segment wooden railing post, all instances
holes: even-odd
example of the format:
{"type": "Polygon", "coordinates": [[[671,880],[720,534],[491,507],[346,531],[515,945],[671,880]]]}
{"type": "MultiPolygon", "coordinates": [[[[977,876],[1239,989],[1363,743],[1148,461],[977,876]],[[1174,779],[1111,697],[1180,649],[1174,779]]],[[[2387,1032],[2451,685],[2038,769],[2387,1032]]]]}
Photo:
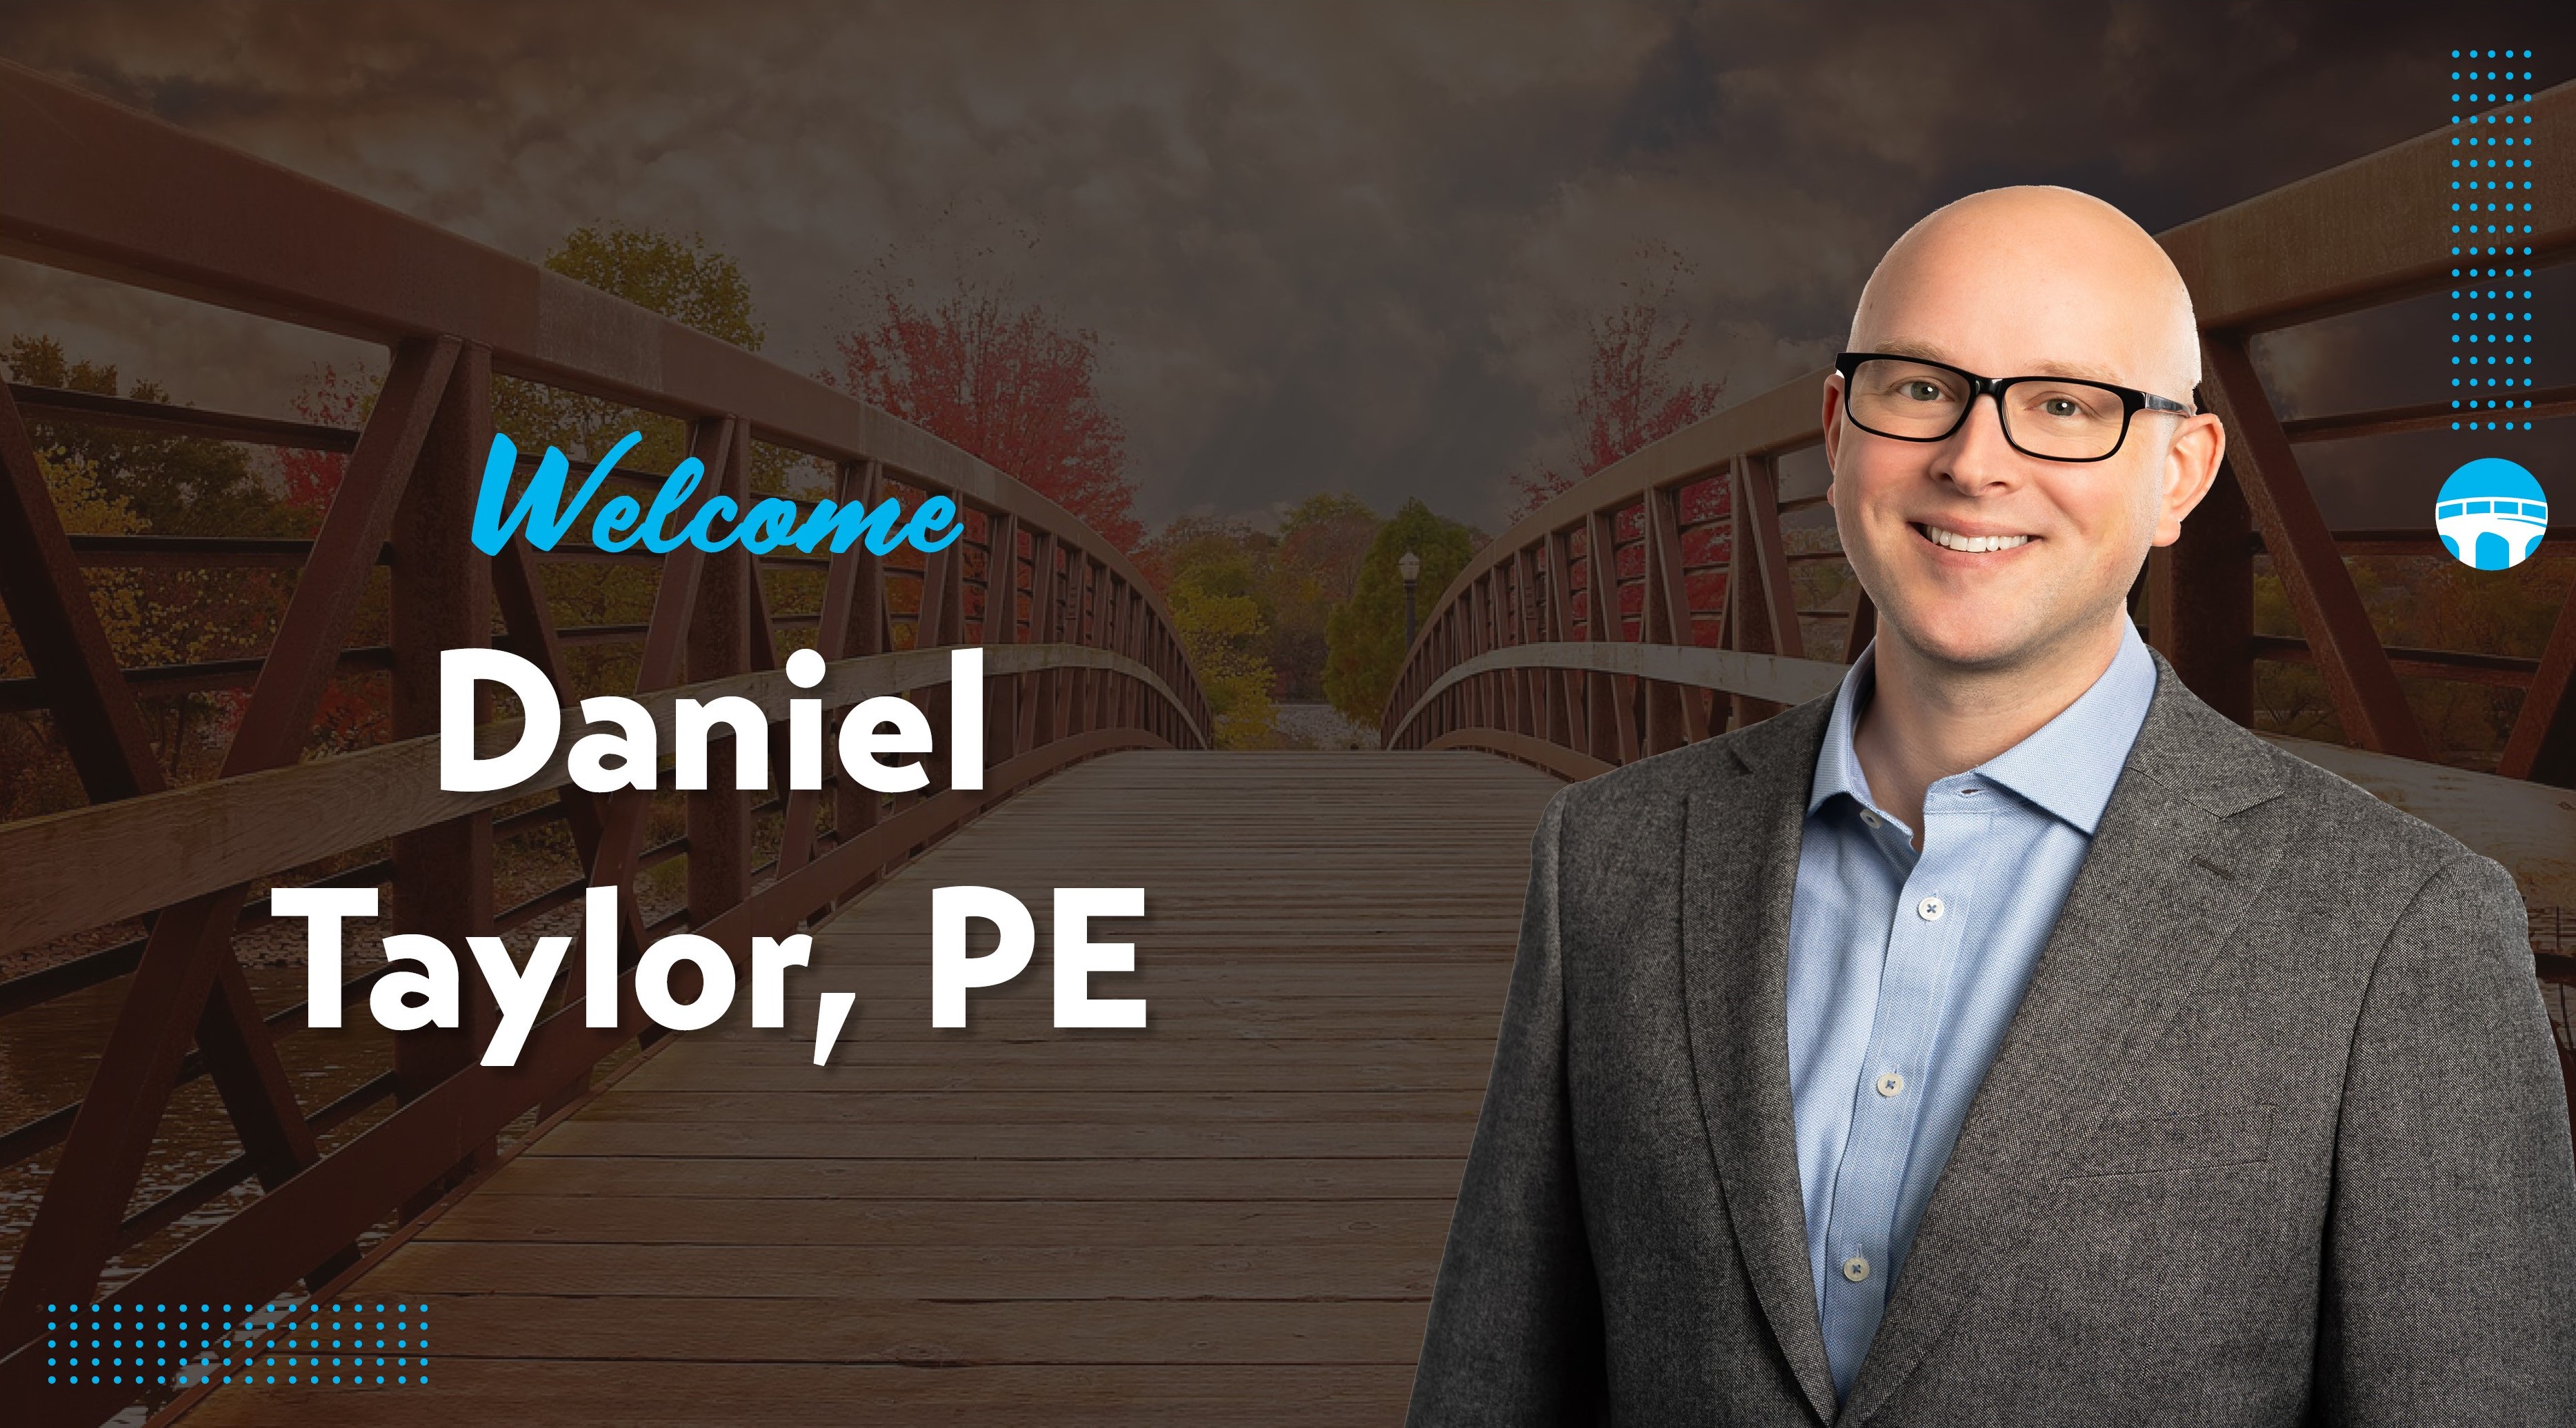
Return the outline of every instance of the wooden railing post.
{"type": "MultiPolygon", "coordinates": [[[[1548,640],[1570,643],[1574,637],[1571,532],[1561,527],[1550,530],[1546,535],[1548,640]]],[[[1558,671],[1548,682],[1554,697],[1547,735],[1552,741],[1573,749],[1590,748],[1584,680],[1577,671],[1558,671]]]]}
{"type": "MultiPolygon", "coordinates": [[[[915,648],[946,647],[962,643],[964,622],[963,600],[966,547],[963,535],[926,557],[921,578],[921,602],[915,624],[915,648]]],[[[899,797],[898,808],[933,796],[928,790],[948,786],[953,778],[953,760],[945,734],[953,695],[944,679],[906,696],[922,710],[936,735],[933,750],[920,760],[930,779],[923,791],[899,797]]],[[[927,849],[930,836],[910,848],[910,856],[917,856],[927,849]]]]}
{"type": "MultiPolygon", "coordinates": [[[[1019,642],[1019,524],[1015,516],[1005,513],[988,516],[988,543],[981,642],[989,646],[1005,646],[1019,642]]],[[[988,677],[985,716],[987,758],[996,764],[1017,753],[1019,679],[988,677]]]]}
{"type": "MultiPolygon", "coordinates": [[[[1587,640],[1612,642],[1620,638],[1621,610],[1613,513],[1595,509],[1586,515],[1587,640]]],[[[1613,675],[1591,670],[1585,675],[1592,756],[1614,763],[1632,762],[1636,756],[1637,736],[1630,704],[1613,675]]]]}
{"type": "MultiPolygon", "coordinates": [[[[884,560],[862,542],[854,542],[846,557],[835,557],[834,580],[846,584],[846,615],[836,629],[828,608],[822,633],[827,654],[835,658],[863,657],[892,651],[884,560]]],[[[876,825],[882,808],[882,795],[843,775],[834,780],[833,830],[836,844],[854,841],[876,825]]],[[[846,501],[854,499],[871,507],[884,498],[882,463],[870,460],[854,470],[845,466],[841,477],[846,501]]],[[[879,873],[866,872],[851,890],[852,895],[874,884],[879,873]]]]}
{"type": "MultiPolygon", "coordinates": [[[[1512,644],[1523,645],[1545,638],[1538,630],[1542,607],[1541,579],[1536,549],[1527,546],[1515,552],[1511,565],[1514,590],[1512,644]]],[[[1544,738],[1548,716],[1547,681],[1534,671],[1514,671],[1513,726],[1515,731],[1544,738]]]]}
{"type": "MultiPolygon", "coordinates": [[[[480,347],[463,348],[423,441],[417,468],[395,512],[391,534],[392,736],[398,740],[436,733],[440,725],[441,652],[489,643],[492,601],[489,560],[471,544],[474,508],[485,455],[491,446],[490,354],[480,347]]],[[[490,814],[477,813],[398,836],[393,845],[392,921],[400,931],[433,935],[462,956],[469,938],[493,932],[492,836],[490,814]]],[[[497,1025],[498,1011],[482,979],[468,977],[460,985],[460,1027],[419,1029],[395,1034],[393,1056],[398,1103],[406,1103],[472,1062],[497,1025]]],[[[449,1186],[492,1160],[496,1147],[488,1140],[440,1179],[418,1189],[404,1207],[404,1219],[422,1212],[449,1186]]],[[[476,724],[490,719],[490,699],[477,698],[476,724]]]]}
{"type": "MultiPolygon", "coordinates": [[[[1038,531],[1032,543],[1030,587],[1030,637],[1033,643],[1058,643],[1061,633],[1062,581],[1057,569],[1060,544],[1052,531],[1038,531]]],[[[1052,670],[1026,677],[1030,685],[1020,711],[1019,747],[1035,750],[1056,737],[1054,705],[1057,677],[1052,670]]]]}
{"type": "MultiPolygon", "coordinates": [[[[1123,651],[1129,615],[1127,585],[1123,578],[1110,572],[1105,588],[1107,603],[1099,648],[1105,651],[1123,651]]],[[[1120,722],[1124,703],[1123,679],[1104,671],[1099,673],[1096,690],[1098,702],[1095,727],[1113,727],[1120,722]]]]}
{"type": "MultiPolygon", "coordinates": [[[[1098,591],[1105,568],[1084,551],[1077,562],[1078,573],[1072,584],[1070,619],[1072,642],[1087,648],[1097,647],[1097,631],[1100,615],[1098,591]]],[[[1087,732],[1094,726],[1090,723],[1092,671],[1083,670],[1072,673],[1066,681],[1068,706],[1063,726],[1069,735],[1087,732]]]]}
{"type": "MultiPolygon", "coordinates": [[[[1120,654],[1142,663],[1146,655],[1148,607],[1143,591],[1129,586],[1126,597],[1125,630],[1120,643],[1120,654]]],[[[1139,727],[1144,721],[1146,686],[1124,674],[1116,676],[1121,698],[1120,727],[1139,727]]]]}
{"type": "MultiPolygon", "coordinates": [[[[1682,647],[1695,644],[1682,549],[1679,487],[1648,488],[1645,497],[1649,581],[1648,594],[1655,615],[1652,639],[1682,647]]],[[[1661,717],[1667,721],[1665,737],[1675,743],[1695,742],[1709,735],[1707,694],[1697,689],[1658,683],[1661,717]]]]}
{"type": "MultiPolygon", "coordinates": [[[[710,740],[707,789],[685,795],[687,904],[690,925],[700,928],[749,896],[751,881],[751,793],[735,788],[734,739],[710,740]]],[[[691,683],[745,672],[751,667],[750,626],[752,565],[750,556],[737,545],[704,557],[686,645],[687,678],[691,683]]],[[[737,422],[722,468],[708,471],[707,485],[738,503],[736,509],[747,509],[749,428],[737,422]]]]}
{"type": "MultiPolygon", "coordinates": [[[[1727,622],[1734,649],[1804,658],[1803,641],[1787,564],[1784,533],[1779,523],[1776,472],[1769,457],[1739,454],[1733,461],[1731,500],[1732,526],[1727,622]]],[[[1781,705],[1740,695],[1732,697],[1736,727],[1776,715],[1781,705]]]]}
{"type": "MultiPolygon", "coordinates": [[[[1492,647],[1492,575],[1491,571],[1469,584],[1463,595],[1466,605],[1463,624],[1464,647],[1461,652],[1463,659],[1472,660],[1492,647]]],[[[1466,697],[1461,723],[1470,726],[1490,726],[1491,681],[1488,676],[1470,680],[1463,686],[1466,697]]]]}

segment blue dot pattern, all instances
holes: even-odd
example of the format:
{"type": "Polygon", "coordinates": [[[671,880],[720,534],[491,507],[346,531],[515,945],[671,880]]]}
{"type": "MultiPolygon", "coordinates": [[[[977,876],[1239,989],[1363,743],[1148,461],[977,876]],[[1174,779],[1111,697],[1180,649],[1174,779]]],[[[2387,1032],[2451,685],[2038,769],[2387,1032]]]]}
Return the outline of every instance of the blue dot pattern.
{"type": "Polygon", "coordinates": [[[426,1304],[351,1301],[344,1303],[48,1304],[46,1329],[47,1383],[194,1387],[229,1384],[409,1386],[428,1383],[428,1308],[426,1304]]]}
{"type": "Polygon", "coordinates": [[[2528,109],[2534,50],[2453,49],[2448,146],[2461,151],[2450,156],[2450,278],[2447,345],[2452,430],[2531,431],[2534,377],[2527,369],[2533,365],[2532,301],[2535,165],[2532,134],[2514,131],[2535,121],[2528,109]]]}

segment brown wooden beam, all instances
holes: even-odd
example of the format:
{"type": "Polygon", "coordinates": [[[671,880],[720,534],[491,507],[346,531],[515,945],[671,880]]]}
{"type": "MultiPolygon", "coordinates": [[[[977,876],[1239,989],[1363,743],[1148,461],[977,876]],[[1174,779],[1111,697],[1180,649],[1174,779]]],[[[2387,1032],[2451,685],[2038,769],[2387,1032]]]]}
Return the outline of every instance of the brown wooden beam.
{"type": "MultiPolygon", "coordinates": [[[[1588,638],[1598,641],[1621,640],[1623,620],[1613,510],[1594,510],[1587,514],[1586,559],[1589,616],[1587,622],[1588,638]]],[[[1618,764],[1633,762],[1639,756],[1640,740],[1632,697],[1616,675],[1595,671],[1588,674],[1596,746],[1590,751],[1594,757],[1618,764]]]]}
{"type": "MultiPolygon", "coordinates": [[[[751,840],[750,795],[735,784],[736,737],[708,740],[708,789],[683,794],[687,840],[686,893],[690,924],[700,928],[749,895],[751,884],[751,840]]],[[[685,655],[687,681],[694,683],[746,672],[753,667],[754,573],[750,556],[737,545],[702,557],[695,601],[689,611],[685,655]]],[[[750,429],[738,421],[721,465],[710,465],[703,488],[733,500],[736,510],[748,509],[750,429]]]]}
{"type": "MultiPolygon", "coordinates": [[[[493,442],[489,352],[469,346],[462,350],[422,443],[416,471],[394,513],[390,544],[396,556],[391,575],[392,736],[404,740],[440,730],[441,662],[445,650],[484,646],[490,641],[492,598],[488,559],[470,541],[484,458],[493,442]]],[[[461,956],[469,938],[493,933],[493,834],[488,811],[405,833],[394,839],[392,922],[401,931],[435,936],[461,956]]],[[[397,1098],[406,1102],[473,1061],[498,1024],[498,1010],[481,978],[464,978],[460,987],[460,1025],[450,1028],[431,1027],[395,1034],[393,1059],[397,1098]]],[[[426,1210],[446,1188],[490,1162],[496,1150],[489,1141],[406,1200],[405,1219],[426,1210]]],[[[490,695],[478,684],[475,724],[489,721],[490,695]]]]}
{"type": "Polygon", "coordinates": [[[276,448],[347,452],[354,449],[360,432],[346,428],[198,408],[148,400],[11,382],[6,388],[23,410],[86,426],[243,443],[276,448]]]}
{"type": "Polygon", "coordinates": [[[2499,761],[2498,772],[2505,777],[2520,778],[2561,787],[2576,787],[2576,600],[2563,605],[2499,761]]]}
{"type": "Polygon", "coordinates": [[[61,739],[93,803],[158,791],[167,782],[61,523],[54,499],[13,398],[0,390],[0,592],[61,739]]]}
{"type": "MultiPolygon", "coordinates": [[[[1695,643],[1687,584],[1683,574],[1678,487],[1649,489],[1645,494],[1649,605],[1657,617],[1648,638],[1685,647],[1695,643]]],[[[1708,696],[1701,690],[1658,683],[1651,684],[1650,723],[1658,705],[1664,706],[1666,718],[1679,720],[1672,732],[1680,743],[1696,742],[1709,736],[1708,696]]]]}
{"type": "Polygon", "coordinates": [[[2529,404],[2511,409],[2463,410],[2441,402],[2417,404],[2402,407],[2332,414],[2284,421],[2284,434],[2294,443],[2348,439],[2443,429],[2459,422],[2478,420],[2546,420],[2576,414],[2576,385],[2522,390],[2514,400],[2529,404]]]}
{"type": "Polygon", "coordinates": [[[2363,748],[2407,758],[2430,759],[2430,749],[2377,636],[2239,334],[2215,334],[2203,337],[2206,403],[2226,426],[2230,465],[2272,556],[2274,570],[2317,658],[2317,664],[2345,733],[2363,748]]]}
{"type": "MultiPolygon", "coordinates": [[[[1558,642],[1574,640],[1571,604],[1573,586],[1570,532],[1559,528],[1545,533],[1546,589],[1545,640],[1558,642]]],[[[1584,675],[1567,669],[1548,676],[1548,686],[1552,695],[1546,737],[1552,742],[1577,750],[1590,747],[1584,695],[1584,675]]]]}

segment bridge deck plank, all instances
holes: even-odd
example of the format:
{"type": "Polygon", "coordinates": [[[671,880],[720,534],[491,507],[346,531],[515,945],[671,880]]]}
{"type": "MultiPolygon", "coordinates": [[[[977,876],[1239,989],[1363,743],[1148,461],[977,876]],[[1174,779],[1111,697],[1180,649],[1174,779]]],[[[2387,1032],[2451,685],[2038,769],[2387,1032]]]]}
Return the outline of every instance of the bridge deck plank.
{"type": "Polygon", "coordinates": [[[1399,1417],[1507,979],[1531,829],[1555,779],[1481,754],[1135,754],[1095,760],[1029,792],[932,851],[823,929],[782,1033],[728,1023],[669,1043],[388,1256],[356,1292],[430,1303],[435,1377],[427,1389],[219,1391],[189,1423],[451,1424],[485,1415],[560,1423],[851,1422],[1358,1423],[1399,1417]],[[929,888],[966,882],[1003,888],[1027,901],[1041,929],[1038,959],[1016,983],[975,995],[965,1031],[933,1031],[926,1011],[929,888]],[[1145,1032],[1053,1029],[1046,899],[1054,885],[1144,885],[1149,917],[1096,932],[1137,942],[1139,972],[1095,978],[1094,996],[1147,996],[1153,1024],[1145,1032]],[[862,1002],[829,1068],[811,1066],[812,993],[854,989],[862,1002]]]}

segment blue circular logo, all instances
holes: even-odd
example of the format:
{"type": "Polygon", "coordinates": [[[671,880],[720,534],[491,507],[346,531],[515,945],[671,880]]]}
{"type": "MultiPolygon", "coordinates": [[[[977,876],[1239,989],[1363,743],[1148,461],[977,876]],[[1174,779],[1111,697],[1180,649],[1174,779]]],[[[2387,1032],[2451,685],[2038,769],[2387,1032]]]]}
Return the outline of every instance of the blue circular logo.
{"type": "Polygon", "coordinates": [[[2501,570],[2520,564],[2538,550],[2546,531],[2549,513],[2545,493],[2533,474],[2515,461],[2491,457],[2472,460],[2453,471],[2442,487],[2436,503],[2436,529],[2447,551],[2463,564],[2482,570],[2501,570]]]}

